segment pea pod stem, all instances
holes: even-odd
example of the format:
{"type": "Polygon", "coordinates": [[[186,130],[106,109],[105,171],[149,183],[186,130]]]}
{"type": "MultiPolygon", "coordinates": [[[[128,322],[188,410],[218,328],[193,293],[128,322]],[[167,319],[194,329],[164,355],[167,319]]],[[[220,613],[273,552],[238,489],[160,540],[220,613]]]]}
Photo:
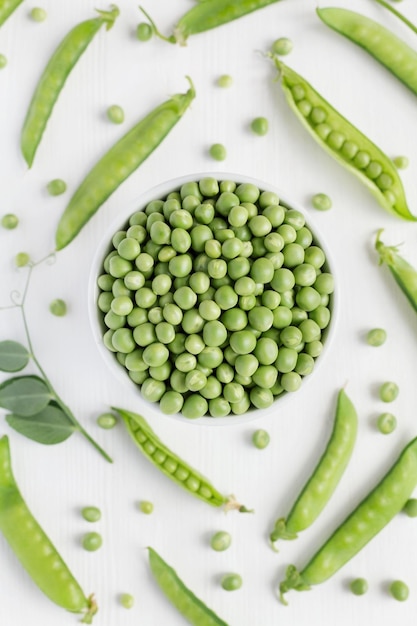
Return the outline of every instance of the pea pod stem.
{"type": "Polygon", "coordinates": [[[69,75],[86,49],[102,26],[109,30],[113,25],[119,13],[118,8],[112,4],[111,11],[98,11],[99,16],[95,18],[79,23],[66,35],[50,58],[38,82],[29,105],[24,122],[21,135],[21,151],[29,167],[32,166],[39,145],[55,104],[64,86],[69,75]]]}
{"type": "Polygon", "coordinates": [[[375,248],[379,256],[379,264],[385,264],[403,293],[406,297],[414,310],[417,312],[417,270],[400,255],[398,246],[387,246],[382,242],[381,237],[383,229],[379,229],[377,233],[375,244],[375,248]]]}
{"type": "Polygon", "coordinates": [[[396,9],[390,4],[384,0],[375,0],[376,2],[388,10],[405,24],[414,32],[417,34],[417,27],[400,12],[396,9]]]}
{"type": "Polygon", "coordinates": [[[279,591],[281,602],[287,604],[285,594],[292,589],[299,591],[309,590],[314,586],[325,582],[372,540],[403,508],[417,484],[417,437],[405,447],[395,462],[382,479],[348,516],[317,551],[304,568],[300,571],[293,565],[288,566],[285,579],[279,584],[279,591]]]}
{"type": "Polygon", "coordinates": [[[314,471],[297,498],[287,517],[278,519],[270,536],[271,545],[276,551],[275,542],[280,539],[289,540],[296,539],[299,532],[311,526],[320,514],[336,489],[351,457],[356,439],[358,418],[355,408],[343,389],[338,392],[336,411],[332,432],[326,447],[314,471]]]}
{"type": "Polygon", "coordinates": [[[34,582],[45,595],[57,605],[71,612],[78,613],[83,613],[82,623],[91,624],[94,615],[98,609],[93,596],[86,597],[80,586],[53,544],[32,514],[23,498],[13,475],[8,436],[3,436],[0,440],[0,530],[13,551],[34,582]]]}
{"type": "Polygon", "coordinates": [[[8,18],[18,7],[24,0],[3,0],[0,3],[0,27],[8,18]]]}
{"type": "Polygon", "coordinates": [[[176,483],[193,495],[214,507],[224,507],[224,511],[235,510],[244,513],[252,511],[241,505],[234,496],[225,496],[220,492],[203,476],[196,470],[190,466],[164,444],[155,433],[143,416],[117,407],[112,407],[120,416],[123,420],[130,436],[140,450],[159,470],[176,483]]]}
{"type": "Polygon", "coordinates": [[[190,86],[187,92],[183,94],[176,94],[153,110],[132,128],[115,144],[108,151],[89,172],[73,195],[63,213],[57,227],[55,238],[57,250],[63,249],[70,243],[103,203],[120,185],[127,177],[141,165],[159,145],[181,118],[195,97],[195,90],[191,79],[187,77],[190,86]]]}

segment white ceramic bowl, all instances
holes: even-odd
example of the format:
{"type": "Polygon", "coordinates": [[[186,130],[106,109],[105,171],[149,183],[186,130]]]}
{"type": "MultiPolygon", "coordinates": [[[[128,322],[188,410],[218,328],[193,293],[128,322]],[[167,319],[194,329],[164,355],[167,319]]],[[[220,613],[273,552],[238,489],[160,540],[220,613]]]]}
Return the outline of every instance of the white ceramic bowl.
{"type": "Polygon", "coordinates": [[[284,206],[300,211],[306,217],[306,223],[313,234],[314,240],[323,250],[326,256],[326,268],[335,276],[334,264],[328,247],[305,209],[292,200],[283,192],[268,182],[234,173],[205,172],[192,174],[162,182],[142,194],[118,216],[105,233],[95,255],[91,269],[89,284],[89,312],[91,325],[97,346],[102,357],[117,379],[135,391],[137,395],[137,404],[129,408],[134,411],[148,415],[150,406],[168,419],[176,419],[184,422],[202,425],[230,425],[239,424],[271,414],[285,403],[298,400],[309,380],[319,381],[320,367],[330,347],[337,323],[339,289],[336,276],[336,287],[332,297],[331,308],[332,314],[330,323],[323,333],[323,351],[316,359],[313,372],[303,379],[300,389],[296,392],[285,392],[278,397],[271,406],[265,409],[251,409],[242,415],[231,414],[225,417],[217,418],[206,416],[196,419],[188,419],[180,414],[166,415],[159,410],[159,404],[151,403],[144,399],[137,384],[131,380],[126,370],[117,360],[114,354],[105,347],[103,341],[103,313],[97,308],[97,299],[100,291],[97,285],[97,277],[103,273],[103,262],[111,247],[111,241],[115,232],[124,228],[130,216],[138,210],[143,210],[150,201],[156,199],[164,199],[170,192],[178,190],[185,182],[197,181],[205,177],[212,177],[218,180],[231,180],[237,183],[252,183],[260,189],[275,192],[284,206]]]}

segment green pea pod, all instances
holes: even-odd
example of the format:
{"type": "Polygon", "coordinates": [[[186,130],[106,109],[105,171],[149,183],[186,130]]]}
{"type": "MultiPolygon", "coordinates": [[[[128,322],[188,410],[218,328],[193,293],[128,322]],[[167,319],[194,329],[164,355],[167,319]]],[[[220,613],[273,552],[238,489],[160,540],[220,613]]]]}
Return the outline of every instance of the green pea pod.
{"type": "Polygon", "coordinates": [[[70,200],[59,222],[56,233],[56,249],[60,250],[69,244],[76,236],[81,229],[96,212],[103,203],[119,186],[157,147],[181,118],[195,96],[195,90],[189,77],[190,89],[185,94],[176,94],[156,108],[137,124],[114,145],[110,149],[89,172],[70,200]]]}
{"type": "Polygon", "coordinates": [[[0,440],[0,530],[15,554],[32,579],[46,596],[59,606],[71,612],[78,613],[84,613],[83,623],[91,624],[93,616],[98,611],[97,606],[92,596],[87,598],[76,580],[50,540],[33,516],[26,504],[19,490],[12,472],[10,452],[8,437],[4,435],[0,440]]]}
{"type": "Polygon", "coordinates": [[[379,237],[383,231],[382,229],[378,231],[376,240],[375,247],[379,255],[379,263],[387,265],[394,279],[406,297],[415,311],[417,312],[417,270],[407,262],[402,256],[398,254],[398,248],[394,246],[385,246],[379,237]]]}
{"type": "Polygon", "coordinates": [[[28,108],[21,135],[21,147],[22,153],[29,167],[33,164],[34,158],[53,108],[60,94],[70,73],[103,24],[108,31],[113,25],[119,13],[118,7],[112,6],[111,11],[98,11],[99,17],[88,20],[78,24],[69,32],[52,55],[39,80],[28,108]]]}
{"type": "Polygon", "coordinates": [[[383,478],[376,486],[349,515],[318,550],[301,572],[293,564],[287,568],[285,580],[280,583],[279,588],[281,601],[286,604],[284,594],[292,589],[299,591],[308,590],[313,586],[325,582],[353,557],[391,521],[403,508],[417,484],[417,438],[414,438],[404,449],[397,460],[383,478]]]}
{"type": "Polygon", "coordinates": [[[291,540],[297,538],[297,533],[309,527],[319,516],[335,490],[344,472],[351,457],[356,439],[357,429],[357,414],[354,406],[343,389],[338,393],[336,412],[333,429],[328,444],[311,477],[306,483],[287,517],[278,519],[270,536],[272,544],[279,539],[291,540]]]}
{"type": "Polygon", "coordinates": [[[114,408],[124,421],[129,434],[142,453],[159,469],[168,477],[193,495],[214,507],[223,507],[227,510],[236,509],[242,512],[249,512],[246,508],[239,504],[233,496],[228,497],[221,494],[207,479],[181,459],[160,440],[143,417],[135,413],[118,408],[114,408]]]}
{"type": "Polygon", "coordinates": [[[277,0],[202,0],[183,15],[177,23],[171,36],[166,37],[159,32],[152,20],[142,7],[139,7],[150,21],[153,27],[155,34],[162,39],[171,43],[178,43],[184,46],[189,36],[210,30],[232,21],[257,10],[277,2],[277,0]]]}
{"type": "Polygon", "coordinates": [[[165,595],[184,617],[190,623],[194,626],[229,626],[221,619],[209,608],[186,586],[172,567],[167,564],[155,550],[149,547],[149,562],[152,574],[161,589],[165,595]]]}
{"type": "Polygon", "coordinates": [[[16,10],[23,0],[0,0],[0,26],[5,22],[12,13],[16,10]]]}
{"type": "Polygon", "coordinates": [[[414,93],[417,94],[417,52],[390,31],[375,21],[358,13],[346,9],[329,7],[321,9],[317,7],[316,12],[322,21],[331,28],[365,50],[384,66],[414,93]]]}
{"type": "Polygon", "coordinates": [[[396,216],[406,220],[416,221],[416,217],[412,215],[408,207],[402,183],[394,164],[376,145],[329,104],[307,81],[277,58],[273,57],[280,74],[280,80],[287,102],[304,126],[313,137],[329,154],[353,173],[364,183],[376,198],[381,206],[396,216]]]}

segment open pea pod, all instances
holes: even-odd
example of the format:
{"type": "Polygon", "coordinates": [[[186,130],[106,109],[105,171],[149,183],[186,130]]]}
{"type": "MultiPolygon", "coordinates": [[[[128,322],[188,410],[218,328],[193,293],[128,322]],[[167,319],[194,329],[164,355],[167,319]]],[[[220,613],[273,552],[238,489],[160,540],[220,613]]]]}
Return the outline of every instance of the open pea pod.
{"type": "Polygon", "coordinates": [[[394,215],[405,220],[416,221],[416,217],[410,212],[401,180],[392,161],[381,149],[344,117],[328,102],[301,76],[274,56],[273,58],[280,75],[280,83],[287,101],[289,105],[303,125],[320,146],[324,148],[329,154],[361,180],[376,198],[381,206],[394,215]]]}

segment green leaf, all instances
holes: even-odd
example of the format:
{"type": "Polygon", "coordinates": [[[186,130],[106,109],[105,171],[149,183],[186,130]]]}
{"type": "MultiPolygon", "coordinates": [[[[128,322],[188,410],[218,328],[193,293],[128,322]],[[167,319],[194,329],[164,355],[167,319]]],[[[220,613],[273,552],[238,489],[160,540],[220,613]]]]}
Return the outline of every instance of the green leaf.
{"type": "Polygon", "coordinates": [[[50,445],[61,443],[71,436],[75,430],[74,426],[67,416],[55,402],[52,402],[38,413],[30,416],[24,416],[13,414],[6,415],[6,420],[13,429],[30,439],[43,444],[50,445]]]}
{"type": "Polygon", "coordinates": [[[38,413],[47,406],[52,398],[51,394],[43,380],[36,376],[24,376],[20,377],[15,377],[4,382],[0,386],[0,406],[13,412],[21,416],[30,416],[38,413]]]}
{"type": "Polygon", "coordinates": [[[21,370],[29,363],[30,356],[26,348],[22,344],[9,340],[0,342],[0,370],[7,372],[16,372],[21,370]]]}

